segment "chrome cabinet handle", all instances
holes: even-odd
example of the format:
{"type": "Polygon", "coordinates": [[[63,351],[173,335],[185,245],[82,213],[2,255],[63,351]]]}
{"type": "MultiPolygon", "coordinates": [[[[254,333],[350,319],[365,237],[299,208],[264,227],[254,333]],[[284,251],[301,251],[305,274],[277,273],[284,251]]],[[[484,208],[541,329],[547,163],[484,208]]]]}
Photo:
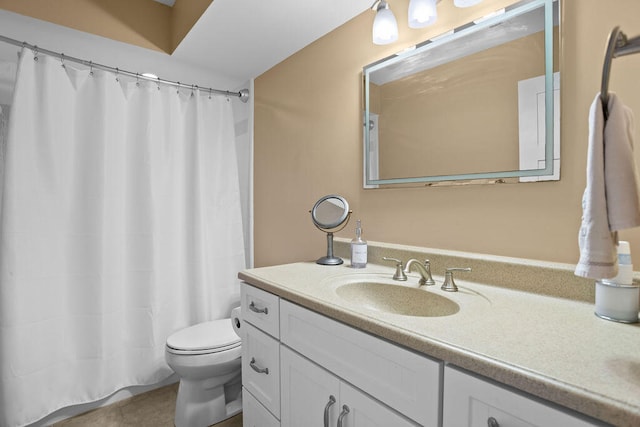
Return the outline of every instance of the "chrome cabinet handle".
{"type": "Polygon", "coordinates": [[[324,427],[329,427],[329,412],[332,405],[336,403],[336,398],[332,395],[330,395],[329,400],[325,407],[324,412],[324,427]]]}
{"type": "Polygon", "coordinates": [[[258,367],[256,363],[255,358],[252,357],[250,363],[250,367],[256,372],[261,374],[263,373],[267,375],[269,374],[269,369],[267,368],[262,368],[258,367]]]}
{"type": "Polygon", "coordinates": [[[500,427],[498,421],[493,417],[489,417],[487,421],[487,423],[488,427],[500,427]]]}
{"type": "Polygon", "coordinates": [[[252,301],[249,306],[249,309],[254,312],[256,313],[268,315],[268,309],[267,307],[260,309],[262,308],[257,308],[254,302],[252,301]]]}
{"type": "Polygon", "coordinates": [[[338,419],[337,426],[338,427],[343,427],[343,419],[349,414],[350,410],[348,406],[347,405],[343,405],[341,414],[340,415],[338,419]]]}

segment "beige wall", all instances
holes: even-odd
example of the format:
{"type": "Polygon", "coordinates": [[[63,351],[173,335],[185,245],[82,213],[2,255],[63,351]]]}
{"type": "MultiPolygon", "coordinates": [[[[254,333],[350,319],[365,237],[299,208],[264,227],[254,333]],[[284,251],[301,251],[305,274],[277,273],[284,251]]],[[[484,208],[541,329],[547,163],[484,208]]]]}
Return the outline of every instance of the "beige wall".
{"type": "MultiPolygon", "coordinates": [[[[455,10],[451,1],[445,0],[438,7],[440,17],[436,26],[422,30],[410,30],[405,23],[408,1],[397,0],[392,5],[400,26],[400,41],[388,46],[373,46],[370,32],[374,13],[368,11],[261,75],[255,82],[255,266],[314,259],[324,253],[325,236],[312,225],[308,211],[320,196],[339,192],[350,201],[355,218],[362,218],[364,237],[370,240],[571,263],[578,259],[577,234],[581,213],[581,197],[584,189],[589,107],[600,85],[604,45],[611,27],[618,24],[632,37],[640,32],[640,3],[635,0],[567,0],[563,2],[561,54],[562,176],[559,182],[363,190],[362,185],[362,67],[414,43],[510,2],[506,0],[486,0],[477,7],[455,10]]],[[[640,86],[636,83],[640,70],[640,55],[614,59],[610,88],[622,95],[626,103],[640,116],[640,86]]],[[[622,232],[621,237],[631,241],[636,267],[640,266],[640,230],[622,232]]],[[[352,236],[355,220],[339,236],[352,236]]],[[[440,273],[445,266],[434,266],[434,271],[440,273]]]]}
{"type": "Polygon", "coordinates": [[[176,0],[173,8],[151,0],[57,0],[53,1],[33,0],[0,0],[0,9],[6,10],[112,39],[150,49],[171,53],[178,45],[213,0],[176,0]]]}

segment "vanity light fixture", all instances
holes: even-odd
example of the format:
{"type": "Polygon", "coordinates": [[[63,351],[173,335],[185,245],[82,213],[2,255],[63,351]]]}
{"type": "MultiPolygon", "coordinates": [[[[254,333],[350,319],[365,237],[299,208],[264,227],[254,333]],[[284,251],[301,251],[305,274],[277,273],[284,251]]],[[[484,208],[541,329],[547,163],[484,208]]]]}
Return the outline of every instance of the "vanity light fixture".
{"type": "Polygon", "coordinates": [[[411,0],[409,4],[408,15],[408,24],[410,28],[422,28],[435,23],[437,19],[436,0],[411,0]]]}
{"type": "MultiPolygon", "coordinates": [[[[373,25],[373,43],[380,45],[388,44],[397,40],[398,36],[397,22],[386,0],[376,0],[370,9],[377,11],[373,25]]],[[[410,0],[408,12],[408,26],[411,28],[422,28],[430,25],[436,22],[437,18],[437,4],[443,0],[410,0]]],[[[461,8],[473,6],[481,2],[483,0],[453,0],[455,6],[461,8]]]]}
{"type": "Polygon", "coordinates": [[[372,6],[371,9],[376,11],[376,14],[373,25],[373,43],[379,45],[383,45],[392,43],[396,41],[398,37],[398,28],[396,19],[388,4],[385,0],[376,0],[372,6]]]}

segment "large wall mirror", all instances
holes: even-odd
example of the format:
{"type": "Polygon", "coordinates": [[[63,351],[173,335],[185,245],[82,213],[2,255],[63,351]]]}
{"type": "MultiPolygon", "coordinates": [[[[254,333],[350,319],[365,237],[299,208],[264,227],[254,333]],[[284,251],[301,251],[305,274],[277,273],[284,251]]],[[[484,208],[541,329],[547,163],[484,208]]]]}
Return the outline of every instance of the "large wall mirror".
{"type": "Polygon", "coordinates": [[[492,179],[496,182],[515,182],[559,179],[559,74],[557,69],[558,23],[558,0],[530,0],[519,2],[494,14],[466,24],[447,33],[417,45],[415,49],[392,56],[364,67],[365,99],[364,126],[364,184],[368,189],[388,184],[401,185],[444,181],[492,179]]]}

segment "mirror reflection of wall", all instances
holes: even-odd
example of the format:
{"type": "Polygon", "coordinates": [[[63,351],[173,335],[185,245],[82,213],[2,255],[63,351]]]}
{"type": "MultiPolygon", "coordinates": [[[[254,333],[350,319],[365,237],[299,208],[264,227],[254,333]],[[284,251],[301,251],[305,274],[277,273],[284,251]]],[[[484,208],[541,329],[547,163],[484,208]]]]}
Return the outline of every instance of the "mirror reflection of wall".
{"type": "Polygon", "coordinates": [[[407,176],[442,175],[505,170],[519,169],[518,128],[518,81],[544,75],[544,33],[539,33],[507,43],[381,86],[372,86],[372,92],[377,92],[380,106],[379,115],[379,177],[383,179],[407,176]],[[445,162],[441,159],[456,159],[445,162]]]}
{"type": "MultiPolygon", "coordinates": [[[[390,58],[387,65],[373,64],[374,69],[370,71],[365,66],[365,74],[369,72],[368,103],[370,116],[375,118],[377,128],[369,133],[368,160],[368,184],[376,184],[375,180],[416,179],[419,183],[423,177],[475,174],[490,174],[500,171],[517,171],[523,169],[520,139],[519,82],[545,75],[545,3],[539,2],[539,6],[466,36],[445,40],[454,37],[455,33],[443,37],[440,44],[415,55],[407,55],[404,59],[390,58]],[[482,44],[483,50],[468,46],[477,43],[482,44]]],[[[558,25],[553,27],[553,71],[558,72],[558,25]]],[[[544,134],[544,92],[542,116],[533,120],[541,120],[544,134]]],[[[543,169],[545,148],[543,139],[541,148],[543,169]]],[[[530,169],[541,169],[540,163],[536,160],[530,169]]],[[[557,1],[554,8],[557,22],[557,1]]],[[[517,181],[517,172],[511,175],[517,181]]]]}

